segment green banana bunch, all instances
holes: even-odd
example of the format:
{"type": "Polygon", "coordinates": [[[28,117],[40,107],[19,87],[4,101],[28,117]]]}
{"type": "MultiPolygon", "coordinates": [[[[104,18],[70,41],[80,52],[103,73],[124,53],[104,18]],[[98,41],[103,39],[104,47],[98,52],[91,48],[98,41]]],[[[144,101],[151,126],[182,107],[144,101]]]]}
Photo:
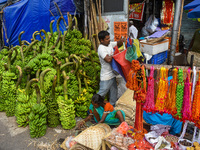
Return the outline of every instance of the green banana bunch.
{"type": "Polygon", "coordinates": [[[44,136],[46,134],[47,124],[46,126],[47,122],[47,121],[46,117],[48,113],[47,110],[47,108],[44,103],[43,105],[42,103],[40,104],[36,104],[32,107],[32,111],[29,116],[29,121],[30,119],[29,123],[30,133],[31,138],[36,138],[44,136]]]}

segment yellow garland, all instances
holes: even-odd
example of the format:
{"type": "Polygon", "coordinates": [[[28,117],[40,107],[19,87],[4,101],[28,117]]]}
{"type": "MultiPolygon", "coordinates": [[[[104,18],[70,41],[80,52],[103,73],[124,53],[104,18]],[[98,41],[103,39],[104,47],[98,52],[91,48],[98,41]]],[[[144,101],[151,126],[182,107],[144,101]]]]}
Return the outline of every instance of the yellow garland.
{"type": "Polygon", "coordinates": [[[166,68],[162,67],[160,71],[161,71],[161,77],[159,82],[158,93],[156,100],[155,108],[156,110],[157,111],[161,113],[165,112],[166,111],[165,108],[165,102],[167,98],[168,86],[168,82],[166,80],[168,76],[168,70],[166,68]]]}

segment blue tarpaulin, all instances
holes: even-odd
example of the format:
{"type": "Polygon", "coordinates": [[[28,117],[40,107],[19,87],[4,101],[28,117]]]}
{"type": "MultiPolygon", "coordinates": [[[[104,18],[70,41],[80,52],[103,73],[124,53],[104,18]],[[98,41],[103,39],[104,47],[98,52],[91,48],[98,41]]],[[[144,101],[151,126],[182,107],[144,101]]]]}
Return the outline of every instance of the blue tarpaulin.
{"type": "Polygon", "coordinates": [[[188,13],[188,17],[191,18],[200,18],[200,5],[188,13]]]}
{"type": "Polygon", "coordinates": [[[200,5],[200,0],[195,0],[190,3],[184,6],[184,10],[194,9],[196,7],[200,5]]]}
{"type": "MultiPolygon", "coordinates": [[[[55,20],[53,24],[53,32],[57,31],[57,27],[56,23],[57,25],[57,20],[58,20],[60,16],[53,16],[49,19],[51,20],[55,20]]],[[[61,32],[64,33],[62,32],[66,31],[66,27],[63,20],[61,20],[60,23],[59,27],[61,32]]],[[[63,16],[68,26],[68,20],[67,15],[65,16],[63,16]]]]}
{"type": "Polygon", "coordinates": [[[5,41],[5,45],[11,45],[16,46],[14,45],[19,45],[18,38],[18,36],[21,31],[25,31],[25,32],[22,36],[22,40],[26,40],[30,42],[32,37],[32,34],[36,31],[43,29],[47,31],[49,31],[50,14],[49,13],[50,1],[46,0],[21,0],[21,1],[14,4],[5,8],[3,18],[5,35],[7,39],[3,40],[5,41]]]}
{"type": "MultiPolygon", "coordinates": [[[[8,46],[14,45],[19,45],[18,38],[18,36],[21,31],[25,31],[25,33],[21,35],[22,40],[26,40],[30,42],[31,42],[32,35],[35,31],[39,31],[42,29],[46,30],[44,31],[49,31],[49,25],[51,20],[55,20],[54,24],[53,25],[53,31],[57,31],[56,28],[56,23],[60,15],[54,3],[55,2],[56,2],[62,13],[65,19],[66,23],[68,22],[67,19],[67,12],[68,12],[73,15],[76,9],[75,5],[73,4],[73,0],[22,0],[20,1],[15,3],[15,4],[8,6],[4,9],[3,19],[4,39],[4,44],[8,46]]],[[[60,29],[62,32],[66,30],[66,28],[62,20],[60,24],[60,29]]]]}
{"type": "Polygon", "coordinates": [[[76,9],[75,4],[74,6],[73,0],[51,0],[50,5],[50,9],[53,15],[56,16],[60,15],[54,3],[55,2],[56,2],[59,8],[63,15],[67,15],[67,12],[71,13],[69,14],[74,14],[76,9]]]}
{"type": "Polygon", "coordinates": [[[0,0],[0,4],[6,3],[8,1],[6,0],[0,0]]]}

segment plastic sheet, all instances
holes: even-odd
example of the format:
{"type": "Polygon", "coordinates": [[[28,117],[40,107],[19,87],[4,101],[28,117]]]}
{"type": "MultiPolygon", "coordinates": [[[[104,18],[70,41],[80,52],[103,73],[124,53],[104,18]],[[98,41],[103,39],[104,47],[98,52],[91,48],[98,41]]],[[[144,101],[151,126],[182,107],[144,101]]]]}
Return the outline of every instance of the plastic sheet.
{"type": "Polygon", "coordinates": [[[75,4],[74,6],[73,0],[50,0],[50,11],[52,12],[54,16],[58,16],[60,15],[54,3],[55,2],[56,2],[59,8],[63,15],[67,15],[67,12],[71,13],[69,14],[74,14],[76,9],[75,4]]]}
{"type": "Polygon", "coordinates": [[[46,31],[49,31],[49,26],[50,20],[49,13],[50,1],[44,0],[22,0],[18,2],[5,8],[4,11],[3,17],[4,23],[5,28],[4,29],[6,39],[4,39],[5,43],[6,46],[11,45],[16,46],[14,45],[19,45],[18,36],[21,31],[26,31],[24,32],[26,33],[22,34],[22,40],[26,40],[30,42],[31,42],[32,34],[36,31],[43,29],[46,31]]]}

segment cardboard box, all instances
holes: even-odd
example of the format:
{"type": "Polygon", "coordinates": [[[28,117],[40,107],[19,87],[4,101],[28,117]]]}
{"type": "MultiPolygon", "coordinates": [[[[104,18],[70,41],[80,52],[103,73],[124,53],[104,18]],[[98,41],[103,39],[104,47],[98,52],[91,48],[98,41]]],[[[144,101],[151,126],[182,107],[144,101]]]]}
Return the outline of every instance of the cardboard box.
{"type": "Polygon", "coordinates": [[[163,41],[152,44],[149,44],[145,41],[147,40],[144,40],[140,41],[140,48],[141,52],[146,53],[150,55],[154,55],[165,51],[168,50],[169,42],[169,40],[168,39],[164,39],[163,41]]]}

